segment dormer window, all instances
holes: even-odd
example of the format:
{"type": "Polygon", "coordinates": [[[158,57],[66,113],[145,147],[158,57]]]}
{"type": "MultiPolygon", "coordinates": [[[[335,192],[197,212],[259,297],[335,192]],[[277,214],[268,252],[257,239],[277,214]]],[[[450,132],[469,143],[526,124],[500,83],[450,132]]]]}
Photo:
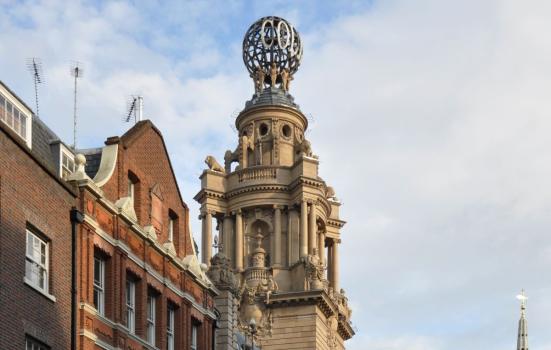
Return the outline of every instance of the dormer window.
{"type": "Polygon", "coordinates": [[[62,147],[61,150],[61,156],[60,158],[61,162],[60,169],[61,177],[66,180],[70,174],[74,173],[75,167],[74,160],[74,156],[69,152],[62,147]]]}
{"type": "Polygon", "coordinates": [[[31,147],[31,124],[32,116],[31,111],[24,107],[24,105],[18,101],[16,97],[11,94],[1,83],[0,85],[0,121],[5,125],[6,125],[25,141],[29,148],[31,147]]]}

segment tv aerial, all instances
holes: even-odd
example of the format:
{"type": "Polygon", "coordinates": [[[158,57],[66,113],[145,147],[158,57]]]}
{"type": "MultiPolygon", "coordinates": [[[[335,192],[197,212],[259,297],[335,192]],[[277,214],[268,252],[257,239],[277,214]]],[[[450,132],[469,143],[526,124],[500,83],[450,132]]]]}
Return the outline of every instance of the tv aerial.
{"type": "Polygon", "coordinates": [[[38,85],[43,83],[44,81],[42,69],[42,64],[39,58],[34,57],[27,59],[27,68],[31,74],[33,79],[35,93],[36,115],[39,118],[39,106],[38,89],[38,85]]]}
{"type": "Polygon", "coordinates": [[[74,126],[73,135],[73,149],[76,150],[77,144],[77,88],[77,83],[78,79],[82,77],[83,73],[82,67],[81,67],[79,62],[75,62],[75,63],[71,68],[71,74],[74,78],[74,105],[73,122],[74,126]]]}
{"type": "Polygon", "coordinates": [[[124,119],[125,122],[130,122],[131,119],[134,118],[134,123],[136,123],[142,120],[143,116],[143,97],[139,95],[135,95],[137,96],[132,96],[128,104],[127,109],[127,113],[124,119]]]}

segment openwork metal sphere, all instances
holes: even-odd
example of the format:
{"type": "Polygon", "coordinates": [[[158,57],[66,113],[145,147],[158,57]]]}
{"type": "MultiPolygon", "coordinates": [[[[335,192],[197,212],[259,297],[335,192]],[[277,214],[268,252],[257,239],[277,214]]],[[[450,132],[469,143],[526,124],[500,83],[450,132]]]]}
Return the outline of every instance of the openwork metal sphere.
{"type": "MultiPolygon", "coordinates": [[[[272,63],[275,63],[278,74],[285,70],[292,76],[297,70],[301,61],[303,49],[301,40],[297,31],[289,22],[282,18],[274,16],[264,17],[253,23],[246,33],[243,42],[243,59],[249,73],[253,76],[259,67],[269,76],[272,63]]],[[[266,76],[266,83],[270,77],[266,76]]],[[[280,79],[278,76],[278,84],[280,79]]]]}

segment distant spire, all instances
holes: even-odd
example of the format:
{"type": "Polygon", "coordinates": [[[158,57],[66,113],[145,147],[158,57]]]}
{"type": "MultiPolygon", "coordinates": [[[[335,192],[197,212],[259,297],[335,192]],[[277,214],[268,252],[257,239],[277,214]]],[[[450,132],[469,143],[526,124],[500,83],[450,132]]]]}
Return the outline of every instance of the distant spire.
{"type": "Polygon", "coordinates": [[[528,298],[526,297],[524,288],[518,296],[517,294],[517,299],[521,301],[521,314],[519,322],[518,332],[517,345],[517,350],[528,350],[528,333],[527,329],[526,310],[526,302],[528,298]]]}

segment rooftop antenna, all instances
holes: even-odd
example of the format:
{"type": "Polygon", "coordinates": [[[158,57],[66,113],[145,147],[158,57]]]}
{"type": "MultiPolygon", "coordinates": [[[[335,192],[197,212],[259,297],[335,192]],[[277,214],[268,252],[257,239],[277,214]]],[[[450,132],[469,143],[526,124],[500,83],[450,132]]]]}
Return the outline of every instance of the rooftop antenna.
{"type": "Polygon", "coordinates": [[[38,85],[44,82],[42,71],[42,64],[39,58],[34,57],[27,59],[27,67],[33,78],[35,92],[36,114],[39,118],[39,108],[38,89],[38,85]]]}
{"type": "Polygon", "coordinates": [[[76,150],[77,146],[77,83],[78,79],[82,77],[83,73],[83,71],[81,67],[79,62],[75,62],[74,66],[72,67],[71,68],[71,74],[74,78],[74,119],[73,142],[73,149],[76,150]]]}
{"type": "Polygon", "coordinates": [[[129,122],[133,115],[135,124],[143,119],[143,97],[138,95],[137,96],[133,96],[128,104],[128,111],[126,116],[124,120],[125,122],[129,122]]]}

